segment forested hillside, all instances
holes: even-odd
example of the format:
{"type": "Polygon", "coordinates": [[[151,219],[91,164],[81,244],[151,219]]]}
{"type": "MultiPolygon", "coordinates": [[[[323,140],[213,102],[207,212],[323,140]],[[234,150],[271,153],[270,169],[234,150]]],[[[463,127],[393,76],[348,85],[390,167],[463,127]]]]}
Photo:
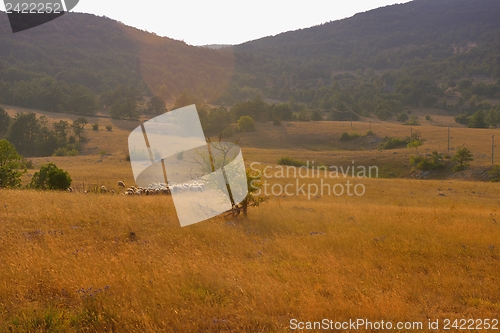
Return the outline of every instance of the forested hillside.
{"type": "MultiPolygon", "coordinates": [[[[290,71],[297,65],[304,69],[315,70],[326,78],[330,78],[330,70],[353,70],[369,68],[376,69],[394,69],[413,65],[427,61],[438,61],[451,57],[459,51],[466,49],[468,43],[475,43],[483,54],[489,51],[500,51],[500,22],[497,17],[500,12],[500,2],[493,0],[417,0],[408,3],[384,7],[355,15],[353,17],[305,29],[285,33],[272,37],[268,37],[242,44],[235,48],[237,52],[253,54],[246,60],[253,60],[256,54],[268,59],[272,58],[274,66],[268,66],[271,71],[280,74],[284,71],[290,71]]],[[[500,63],[487,65],[477,72],[488,74],[496,70],[495,75],[500,75],[500,63]]],[[[457,68],[456,75],[463,75],[468,73],[460,71],[464,68],[457,68]]],[[[459,60],[471,60],[479,57],[474,57],[463,57],[459,60]]],[[[249,61],[238,62],[240,66],[248,65],[249,61]]],[[[440,72],[444,73],[450,69],[445,66],[440,72]]],[[[467,64],[466,68],[474,68],[473,64],[467,64]]],[[[262,64],[255,63],[261,68],[262,64]]]]}
{"type": "Polygon", "coordinates": [[[120,86],[130,86],[147,95],[158,94],[164,98],[173,96],[188,88],[206,98],[224,90],[232,70],[232,55],[205,48],[200,48],[187,45],[183,42],[157,36],[125,25],[107,18],[86,14],[71,13],[42,26],[16,34],[11,33],[6,14],[0,13],[0,102],[55,111],[68,111],[78,113],[91,113],[96,107],[95,103],[97,95],[115,89],[120,86]]]}
{"type": "Polygon", "coordinates": [[[397,115],[404,119],[405,108],[412,106],[436,107],[455,112],[462,123],[495,126],[497,121],[469,122],[469,117],[479,111],[489,113],[495,109],[500,87],[500,30],[500,2],[493,0],[416,0],[408,3],[390,6],[358,14],[353,17],[221,49],[189,46],[182,42],[138,30],[104,17],[72,13],[38,28],[15,34],[10,33],[6,14],[0,14],[0,102],[55,111],[92,114],[98,109],[114,106],[114,116],[127,119],[137,118],[139,104],[146,110],[144,96],[156,96],[154,109],[161,112],[161,102],[170,97],[176,98],[184,91],[198,99],[217,104],[232,105],[260,96],[269,103],[285,103],[304,120],[312,119],[314,110],[328,113],[314,117],[342,119],[347,116],[341,112],[353,111],[362,116],[374,114],[382,120],[397,115]],[[484,82],[471,81],[472,77],[482,77],[484,82]]]}
{"type": "MultiPolygon", "coordinates": [[[[330,111],[335,108],[339,112],[328,115],[335,120],[347,117],[340,112],[352,110],[358,114],[366,116],[373,114],[382,119],[401,114],[407,106],[437,107],[461,115],[461,122],[474,126],[478,123],[482,126],[496,126],[499,120],[483,121],[469,123],[467,118],[479,110],[496,114],[489,119],[498,119],[500,111],[494,104],[499,96],[500,60],[500,2],[493,0],[470,1],[466,0],[417,0],[407,3],[385,7],[359,14],[349,18],[309,28],[284,33],[235,46],[235,76],[229,91],[222,99],[226,103],[247,97],[257,91],[271,100],[287,101],[295,111],[305,108],[330,111]],[[480,77],[482,82],[473,82],[474,77],[480,77]]],[[[400,119],[405,119],[407,115],[401,115],[400,119]]]]}

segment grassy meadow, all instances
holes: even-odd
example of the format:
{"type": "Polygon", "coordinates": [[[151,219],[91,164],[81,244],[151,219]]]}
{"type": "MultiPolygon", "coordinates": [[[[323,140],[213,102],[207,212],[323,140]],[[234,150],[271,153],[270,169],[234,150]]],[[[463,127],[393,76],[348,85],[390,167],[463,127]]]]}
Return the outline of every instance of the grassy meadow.
{"type": "MultiPolygon", "coordinates": [[[[227,139],[240,141],[247,165],[253,162],[275,167],[278,157],[286,156],[331,165],[378,165],[382,176],[399,178],[360,179],[356,178],[322,179],[331,186],[348,181],[366,186],[363,196],[333,195],[271,195],[267,201],[249,211],[248,218],[219,217],[184,228],[180,228],[171,197],[165,196],[123,196],[116,194],[92,194],[0,189],[0,332],[288,332],[292,317],[300,321],[319,321],[325,318],[338,321],[361,318],[390,321],[420,321],[427,323],[427,319],[500,318],[500,184],[470,180],[466,172],[441,179],[427,180],[411,179],[409,156],[416,154],[415,149],[377,150],[379,139],[389,135],[405,138],[411,129],[394,122],[372,123],[373,136],[363,137],[356,143],[343,143],[338,140],[343,131],[365,135],[371,125],[366,122],[324,122],[288,123],[278,127],[271,124],[257,124],[257,131],[227,139]]],[[[84,133],[88,139],[80,156],[34,158],[37,167],[50,161],[69,172],[76,190],[102,184],[117,191],[116,181],[122,180],[128,185],[134,183],[130,165],[125,159],[128,133],[140,123],[89,117],[89,124],[97,121],[102,125],[100,131],[93,131],[88,124],[84,133]],[[104,130],[110,123],[114,131],[104,130]]],[[[453,124],[448,116],[433,116],[434,120],[415,127],[425,141],[419,153],[447,150],[447,126],[452,125],[451,153],[465,144],[475,155],[471,168],[486,170],[491,164],[491,137],[497,130],[472,130],[453,124]]],[[[283,186],[297,179],[271,177],[263,180],[283,186]]],[[[300,179],[305,184],[320,184],[321,178],[300,179]]],[[[50,121],[62,119],[67,115],[46,113],[50,121]]],[[[25,183],[36,170],[28,170],[25,183]]],[[[16,108],[7,107],[11,114],[16,108]]]]}

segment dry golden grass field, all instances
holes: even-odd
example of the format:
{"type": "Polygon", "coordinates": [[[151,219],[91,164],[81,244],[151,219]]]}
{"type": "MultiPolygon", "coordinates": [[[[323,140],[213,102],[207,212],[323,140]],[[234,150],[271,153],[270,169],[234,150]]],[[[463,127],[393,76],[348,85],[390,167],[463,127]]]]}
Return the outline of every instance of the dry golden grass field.
{"type": "MultiPolygon", "coordinates": [[[[340,166],[356,165],[379,166],[381,176],[406,178],[321,178],[311,176],[298,180],[306,186],[351,183],[365,185],[365,195],[270,195],[269,200],[250,210],[248,218],[216,218],[184,228],[179,226],[171,196],[131,196],[0,189],[0,332],[292,332],[290,319],[313,322],[328,319],[341,322],[363,318],[373,321],[422,321],[425,332],[429,320],[441,320],[440,332],[445,319],[500,319],[500,184],[471,180],[473,173],[464,172],[432,180],[411,179],[409,156],[416,154],[415,149],[378,150],[376,140],[388,136],[409,136],[410,127],[390,122],[371,125],[374,136],[361,138],[357,143],[342,143],[338,140],[342,132],[365,134],[371,124],[354,121],[352,129],[348,122],[287,123],[282,126],[257,123],[257,131],[226,139],[230,141],[240,138],[246,164],[258,162],[277,171],[276,160],[283,156],[340,166]]],[[[126,160],[128,133],[140,123],[89,117],[89,123],[99,122],[104,130],[92,131],[88,124],[84,133],[88,139],[80,156],[33,158],[38,167],[50,161],[71,174],[75,190],[103,185],[118,191],[117,180],[130,184],[134,181],[130,165],[126,160]],[[109,123],[114,127],[111,133],[103,128],[109,123]]],[[[473,170],[487,170],[491,163],[491,138],[498,130],[476,130],[460,127],[447,116],[435,115],[432,123],[421,119],[422,126],[413,127],[425,141],[419,152],[447,151],[447,126],[451,125],[451,154],[464,145],[474,153],[473,170]]],[[[263,178],[272,186],[295,184],[297,178],[263,178]]],[[[45,113],[50,121],[77,116],[45,113]]],[[[11,115],[20,110],[4,106],[11,115]]],[[[419,332],[418,328],[394,331],[419,332]]],[[[28,170],[25,183],[35,171],[28,170]]]]}

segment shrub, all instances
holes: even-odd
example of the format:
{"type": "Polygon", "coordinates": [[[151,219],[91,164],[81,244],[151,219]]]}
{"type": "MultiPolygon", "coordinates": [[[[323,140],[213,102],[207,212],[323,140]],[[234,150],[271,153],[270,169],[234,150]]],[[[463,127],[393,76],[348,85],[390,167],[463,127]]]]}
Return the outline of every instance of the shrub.
{"type": "Polygon", "coordinates": [[[310,111],[306,109],[302,109],[298,114],[298,119],[299,121],[303,121],[307,122],[311,120],[311,113],[310,111]]]}
{"type": "Polygon", "coordinates": [[[467,114],[461,114],[454,117],[456,122],[464,125],[468,125],[469,119],[467,114]]]}
{"type": "Polygon", "coordinates": [[[248,194],[241,203],[242,207],[241,208],[244,216],[247,216],[248,207],[252,206],[257,207],[261,203],[267,200],[265,197],[257,196],[257,192],[261,192],[259,190],[262,186],[260,172],[254,172],[250,169],[246,169],[246,178],[247,182],[248,194]]]}
{"type": "Polygon", "coordinates": [[[94,123],[93,125],[92,123],[92,128],[94,131],[98,131],[99,129],[99,124],[98,123],[94,123]]]}
{"type": "Polygon", "coordinates": [[[430,157],[418,156],[411,156],[410,158],[410,162],[416,169],[421,170],[433,170],[444,167],[444,163],[442,161],[442,155],[437,152],[438,151],[433,151],[430,157]]]}
{"type": "Polygon", "coordinates": [[[293,166],[297,167],[306,166],[307,164],[306,162],[289,157],[280,157],[282,158],[278,159],[278,164],[280,165],[293,166]]]}
{"type": "Polygon", "coordinates": [[[48,189],[55,190],[67,190],[71,185],[72,180],[68,173],[60,169],[49,171],[47,183],[48,189]]]}
{"type": "Polygon", "coordinates": [[[374,135],[374,132],[372,130],[368,130],[370,131],[367,131],[366,136],[370,136],[374,135]]]}
{"type": "Polygon", "coordinates": [[[473,155],[469,150],[468,148],[464,147],[460,149],[459,149],[455,155],[453,156],[452,160],[458,162],[458,164],[453,167],[453,171],[459,171],[464,169],[468,166],[468,162],[473,161],[473,155]]]}
{"type": "Polygon", "coordinates": [[[431,115],[426,115],[425,118],[427,121],[431,121],[433,119],[429,116],[431,115]]]}
{"type": "Polygon", "coordinates": [[[238,121],[238,129],[243,132],[250,131],[255,131],[255,124],[254,119],[249,116],[241,116],[239,120],[238,121]]]}
{"type": "Polygon", "coordinates": [[[404,123],[404,125],[407,125],[416,126],[420,125],[419,120],[418,122],[418,117],[416,116],[412,116],[409,120],[404,123]]]}
{"type": "Polygon", "coordinates": [[[34,189],[49,190],[64,190],[68,189],[71,185],[72,180],[68,173],[64,170],[60,169],[53,163],[49,163],[49,164],[42,166],[39,171],[34,174],[31,181],[29,187],[34,189]]]}
{"type": "Polygon", "coordinates": [[[281,120],[278,118],[274,118],[273,121],[273,125],[278,126],[282,125],[281,124],[281,120]]]}
{"type": "Polygon", "coordinates": [[[76,156],[79,154],[78,150],[74,149],[69,149],[66,147],[60,147],[54,151],[53,156],[76,156]]]}
{"type": "Polygon", "coordinates": [[[340,141],[350,141],[350,136],[347,132],[345,132],[343,133],[342,134],[340,138],[340,141]]]}
{"type": "Polygon", "coordinates": [[[383,149],[393,149],[405,147],[407,146],[407,141],[405,140],[393,137],[386,137],[384,141],[380,144],[380,148],[383,149]]]}
{"type": "Polygon", "coordinates": [[[0,188],[5,187],[19,187],[21,183],[21,176],[23,172],[17,170],[22,162],[22,157],[18,153],[16,149],[13,144],[3,138],[0,142],[0,188]]]}
{"type": "Polygon", "coordinates": [[[320,111],[316,110],[315,112],[314,110],[311,116],[311,120],[314,121],[322,121],[323,119],[323,117],[320,111]]]}
{"type": "Polygon", "coordinates": [[[488,173],[488,175],[490,179],[491,182],[500,182],[500,165],[495,165],[488,173]]]}
{"type": "Polygon", "coordinates": [[[345,132],[341,135],[340,140],[341,141],[350,141],[356,138],[360,137],[360,135],[359,134],[355,132],[350,134],[346,132],[345,132]]]}
{"type": "Polygon", "coordinates": [[[233,136],[234,132],[234,128],[231,126],[226,126],[222,132],[222,136],[225,137],[229,137],[233,136]]]}
{"type": "Polygon", "coordinates": [[[401,122],[405,122],[408,121],[409,118],[407,114],[405,113],[399,113],[397,116],[397,121],[401,122]]]}
{"type": "Polygon", "coordinates": [[[106,127],[107,132],[108,131],[112,131],[112,127],[113,126],[109,125],[107,126],[106,127]]]}
{"type": "Polygon", "coordinates": [[[0,107],[0,134],[4,133],[8,130],[11,120],[12,120],[9,115],[5,110],[0,107]]]}
{"type": "Polygon", "coordinates": [[[35,167],[35,165],[33,161],[28,159],[22,159],[19,164],[19,169],[34,169],[35,167]]]}

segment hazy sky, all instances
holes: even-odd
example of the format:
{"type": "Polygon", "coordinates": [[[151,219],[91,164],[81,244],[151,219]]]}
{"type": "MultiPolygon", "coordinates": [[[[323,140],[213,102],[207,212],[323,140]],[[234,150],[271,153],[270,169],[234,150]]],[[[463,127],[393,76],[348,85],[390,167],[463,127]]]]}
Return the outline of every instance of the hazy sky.
{"type": "MultiPolygon", "coordinates": [[[[190,1],[148,0],[135,1],[99,0],[80,0],[74,11],[106,16],[132,26],[164,36],[184,41],[192,45],[219,44],[237,44],[247,41],[291,30],[309,27],[330,21],[352,16],[357,13],[392,4],[408,2],[408,0],[393,1],[389,0],[358,0],[344,1],[332,0],[328,1],[320,0],[297,1],[293,0],[254,0],[250,1],[226,0],[194,0],[190,1]]],[[[0,9],[5,5],[0,0],[0,9]]]]}

